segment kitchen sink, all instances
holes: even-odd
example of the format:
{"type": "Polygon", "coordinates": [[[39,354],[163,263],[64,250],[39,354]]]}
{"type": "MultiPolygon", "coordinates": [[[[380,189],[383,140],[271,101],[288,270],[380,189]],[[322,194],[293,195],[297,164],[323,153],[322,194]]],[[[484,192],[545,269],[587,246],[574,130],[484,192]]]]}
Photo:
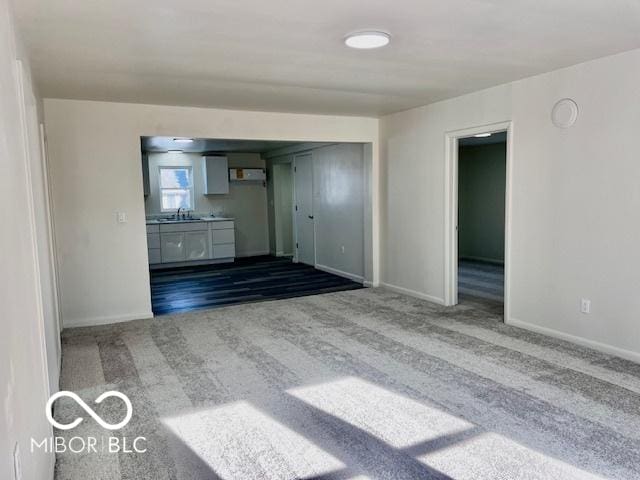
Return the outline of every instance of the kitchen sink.
{"type": "Polygon", "coordinates": [[[172,218],[160,218],[156,220],[159,222],[200,222],[203,220],[199,218],[189,218],[181,219],[183,218],[178,219],[172,218]]]}

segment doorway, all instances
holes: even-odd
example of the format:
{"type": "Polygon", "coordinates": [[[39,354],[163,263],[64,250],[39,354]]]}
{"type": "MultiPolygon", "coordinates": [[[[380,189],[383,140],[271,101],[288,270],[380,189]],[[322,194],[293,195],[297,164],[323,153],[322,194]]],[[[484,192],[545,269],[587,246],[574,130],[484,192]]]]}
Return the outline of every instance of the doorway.
{"type": "Polygon", "coordinates": [[[282,163],[278,164],[274,164],[272,170],[272,183],[274,218],[274,229],[275,255],[278,257],[293,257],[295,250],[294,219],[294,206],[295,204],[293,182],[293,167],[291,163],[282,163]]]}
{"type": "Polygon", "coordinates": [[[506,318],[508,310],[509,249],[510,149],[510,122],[447,133],[447,168],[448,176],[446,246],[447,267],[445,271],[445,303],[452,306],[461,303],[483,303],[503,312],[506,318]]]}
{"type": "Polygon", "coordinates": [[[458,285],[459,301],[464,298],[481,299],[499,303],[504,303],[504,254],[506,167],[506,131],[462,138],[458,142],[458,285]]]}
{"type": "Polygon", "coordinates": [[[315,255],[315,228],[313,202],[313,167],[312,154],[308,153],[295,156],[294,164],[295,205],[296,233],[296,261],[309,265],[315,266],[316,262],[315,255]]]}

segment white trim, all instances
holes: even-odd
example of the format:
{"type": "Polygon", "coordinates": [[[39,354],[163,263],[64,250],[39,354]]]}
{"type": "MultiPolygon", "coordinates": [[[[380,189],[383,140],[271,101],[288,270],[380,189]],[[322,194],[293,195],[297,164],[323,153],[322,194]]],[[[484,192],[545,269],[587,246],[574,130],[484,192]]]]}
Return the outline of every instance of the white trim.
{"type": "Polygon", "coordinates": [[[608,354],[617,356],[629,360],[640,363],[640,353],[623,349],[599,342],[582,337],[576,336],[566,333],[513,318],[505,319],[506,324],[538,333],[563,340],[608,354]]]}
{"type": "Polygon", "coordinates": [[[149,319],[154,317],[154,315],[150,310],[145,312],[110,316],[87,318],[72,320],[73,321],[68,320],[64,321],[64,329],[70,328],[83,327],[112,324],[125,322],[135,320],[149,319]]]}
{"type": "Polygon", "coordinates": [[[469,128],[445,132],[445,196],[444,263],[444,305],[451,306],[458,304],[457,272],[458,256],[458,160],[458,139],[475,135],[479,133],[493,133],[507,130],[506,173],[505,198],[505,247],[504,264],[505,268],[504,287],[504,310],[505,318],[509,318],[510,306],[510,287],[511,273],[510,269],[511,233],[511,217],[513,154],[513,121],[506,121],[469,128]]]}
{"type": "Polygon", "coordinates": [[[364,283],[364,277],[347,272],[320,264],[315,264],[315,268],[322,271],[346,278],[359,283],[364,283]]]}
{"type": "Polygon", "coordinates": [[[62,353],[61,336],[60,334],[62,330],[61,321],[62,316],[59,283],[59,264],[57,254],[55,228],[53,217],[53,200],[50,187],[51,181],[46,140],[46,133],[44,123],[39,123],[40,146],[44,180],[45,198],[48,240],[49,260],[52,276],[52,285],[54,296],[54,308],[56,316],[57,345],[58,347],[57,365],[58,379],[60,378],[62,353]]]}
{"type": "Polygon", "coordinates": [[[366,287],[370,288],[374,288],[379,286],[379,284],[374,284],[374,282],[368,280],[364,280],[363,282],[363,286],[366,287]]]}
{"type": "Polygon", "coordinates": [[[394,292],[403,294],[414,297],[434,303],[440,305],[445,305],[444,299],[402,287],[397,286],[389,283],[381,282],[380,286],[394,292]]]}
{"type": "Polygon", "coordinates": [[[44,310],[43,301],[37,241],[37,225],[36,225],[32,174],[31,165],[31,158],[29,140],[29,132],[27,120],[27,111],[24,67],[22,61],[18,59],[15,63],[16,74],[15,78],[18,96],[19,118],[22,131],[23,157],[26,174],[25,181],[27,194],[27,203],[26,208],[31,236],[31,253],[33,265],[35,296],[34,300],[38,322],[37,328],[40,342],[41,363],[45,385],[45,397],[48,398],[51,394],[51,380],[49,371],[44,310]]]}

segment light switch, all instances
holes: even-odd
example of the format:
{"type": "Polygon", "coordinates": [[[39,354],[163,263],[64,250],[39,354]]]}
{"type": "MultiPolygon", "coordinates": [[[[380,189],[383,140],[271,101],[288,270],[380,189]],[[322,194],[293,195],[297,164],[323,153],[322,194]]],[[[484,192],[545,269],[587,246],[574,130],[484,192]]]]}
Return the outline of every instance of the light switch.
{"type": "Polygon", "coordinates": [[[120,223],[126,223],[127,221],[127,217],[126,212],[118,212],[117,215],[117,222],[120,223]]]}

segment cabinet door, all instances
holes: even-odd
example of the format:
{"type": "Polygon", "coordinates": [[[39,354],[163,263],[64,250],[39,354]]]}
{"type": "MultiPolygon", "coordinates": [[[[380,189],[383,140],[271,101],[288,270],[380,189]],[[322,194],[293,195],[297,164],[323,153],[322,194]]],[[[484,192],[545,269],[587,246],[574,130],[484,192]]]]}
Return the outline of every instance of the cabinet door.
{"type": "Polygon", "coordinates": [[[186,260],[204,260],[209,258],[208,246],[209,232],[207,231],[198,231],[194,232],[185,232],[184,234],[185,250],[186,260]]]}
{"type": "Polygon", "coordinates": [[[173,262],[180,262],[185,260],[185,233],[177,232],[179,233],[165,233],[161,234],[161,251],[162,263],[173,262]]]}
{"type": "Polygon", "coordinates": [[[203,166],[204,170],[204,194],[229,194],[229,181],[228,162],[227,157],[221,156],[209,156],[204,158],[204,162],[203,166]]]}
{"type": "Polygon", "coordinates": [[[161,256],[160,251],[162,251],[158,248],[156,248],[150,249],[152,248],[148,249],[148,254],[149,264],[156,264],[161,263],[161,256]]]}
{"type": "Polygon", "coordinates": [[[235,243],[234,229],[228,229],[224,230],[212,230],[212,242],[214,245],[218,244],[222,244],[235,243]]]}
{"type": "Polygon", "coordinates": [[[235,257],[235,244],[231,243],[232,244],[227,244],[213,245],[213,259],[222,259],[231,258],[235,257]]]}

